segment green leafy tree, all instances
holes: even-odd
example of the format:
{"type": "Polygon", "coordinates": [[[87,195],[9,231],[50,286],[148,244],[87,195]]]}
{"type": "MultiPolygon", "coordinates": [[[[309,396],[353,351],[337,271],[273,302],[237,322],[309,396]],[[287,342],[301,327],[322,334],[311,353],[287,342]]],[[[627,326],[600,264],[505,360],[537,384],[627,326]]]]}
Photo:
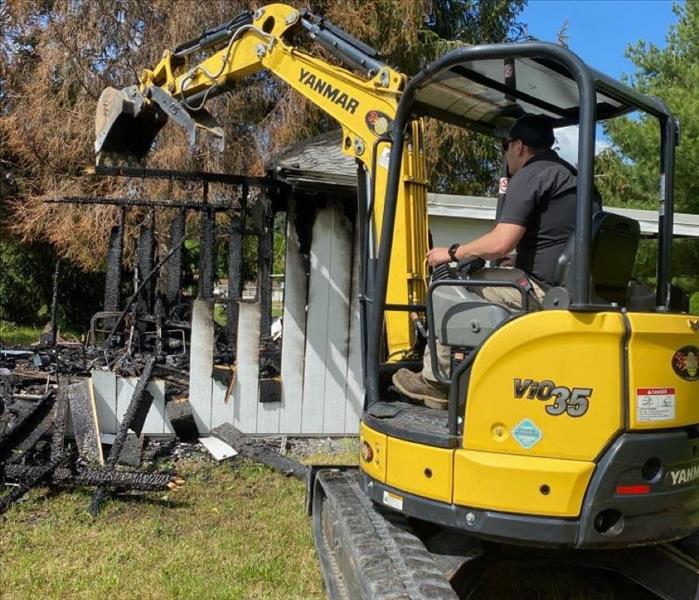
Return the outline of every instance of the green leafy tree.
{"type": "MultiPolygon", "coordinates": [[[[699,213],[699,182],[696,175],[696,166],[699,161],[699,148],[693,142],[699,135],[699,3],[689,2],[672,6],[679,22],[670,28],[664,48],[642,41],[628,48],[627,55],[636,67],[635,74],[626,81],[645,94],[661,98],[681,121],[681,142],[677,149],[675,199],[676,210],[691,213],[699,213]]],[[[652,208],[657,207],[659,164],[659,133],[656,119],[643,116],[639,118],[631,117],[609,121],[605,130],[615,148],[605,155],[601,171],[605,176],[601,184],[612,199],[618,202],[652,208]]]]}

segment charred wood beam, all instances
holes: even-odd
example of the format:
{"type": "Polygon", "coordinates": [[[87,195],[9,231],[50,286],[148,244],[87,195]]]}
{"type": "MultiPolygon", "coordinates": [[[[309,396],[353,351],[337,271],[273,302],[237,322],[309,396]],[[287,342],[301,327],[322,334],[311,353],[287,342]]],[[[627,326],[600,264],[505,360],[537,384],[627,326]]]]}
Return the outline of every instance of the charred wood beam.
{"type": "MultiPolygon", "coordinates": [[[[61,455],[51,459],[48,464],[37,468],[30,476],[22,480],[20,484],[0,499],[0,515],[4,513],[13,503],[20,499],[31,489],[52,475],[55,470],[71,457],[67,455],[61,455]]],[[[5,477],[8,470],[12,468],[11,464],[5,466],[5,477]]]]}
{"type": "MultiPolygon", "coordinates": [[[[145,224],[140,227],[139,232],[137,248],[137,258],[138,270],[141,277],[145,277],[145,275],[152,272],[154,263],[155,243],[154,228],[153,224],[154,218],[152,210],[149,214],[145,224]]],[[[152,278],[144,282],[141,297],[146,307],[147,314],[152,314],[154,302],[154,281],[152,278]]]]}
{"type": "Polygon", "coordinates": [[[0,461],[5,460],[10,454],[13,448],[19,444],[43,419],[53,404],[54,396],[54,392],[52,391],[43,396],[28,413],[18,419],[13,423],[13,427],[0,436],[0,461]]]}
{"type": "Polygon", "coordinates": [[[179,303],[181,295],[182,281],[182,252],[181,245],[184,239],[185,233],[185,225],[186,211],[182,209],[172,221],[170,225],[170,246],[179,248],[173,254],[167,266],[167,272],[165,296],[169,308],[179,303]]]}
{"type": "Polygon", "coordinates": [[[57,458],[63,453],[67,426],[69,401],[68,392],[68,387],[64,385],[59,387],[53,409],[53,429],[50,453],[51,460],[57,458]]]}
{"type": "Polygon", "coordinates": [[[50,323],[51,323],[50,346],[52,347],[56,345],[57,337],[57,317],[58,295],[58,285],[60,273],[60,261],[56,261],[53,276],[53,284],[50,323]]]}
{"type": "Polygon", "coordinates": [[[244,184],[263,187],[272,186],[278,186],[279,182],[271,178],[265,177],[254,177],[221,173],[217,173],[198,171],[184,171],[161,169],[153,169],[126,167],[116,167],[98,166],[91,172],[87,170],[83,173],[87,175],[167,179],[177,181],[196,181],[234,185],[244,184]]]}
{"type": "Polygon", "coordinates": [[[201,200],[181,201],[162,199],[140,199],[113,197],[69,196],[45,198],[43,201],[47,203],[88,205],[106,205],[146,207],[180,208],[192,210],[203,210],[210,208],[217,210],[228,210],[239,206],[237,199],[223,200],[217,200],[205,205],[201,200]]]}
{"type": "MultiPolygon", "coordinates": [[[[207,299],[213,297],[213,276],[215,249],[215,215],[212,207],[208,207],[200,214],[200,247],[199,266],[198,297],[202,299],[207,299]]],[[[208,185],[205,184],[204,200],[206,201],[208,197],[208,185]]]]}
{"type": "Polygon", "coordinates": [[[271,314],[272,284],[271,279],[273,255],[273,220],[274,216],[271,207],[271,203],[268,198],[263,198],[264,204],[263,220],[260,235],[258,239],[258,277],[260,309],[260,337],[264,339],[269,337],[271,333],[271,314]]]}
{"type": "Polygon", "coordinates": [[[117,311],[119,306],[122,268],[123,244],[123,240],[125,216],[125,207],[122,207],[119,213],[118,223],[111,229],[107,258],[105,284],[104,307],[103,311],[117,311]]]}
{"type": "MultiPolygon", "coordinates": [[[[236,351],[239,310],[238,302],[242,294],[242,267],[244,232],[244,225],[239,212],[232,212],[230,219],[230,225],[228,247],[228,302],[226,306],[227,314],[227,324],[228,346],[234,352],[236,351]]],[[[246,187],[243,192],[243,197],[248,196],[246,187]]]]}
{"type": "MultiPolygon", "coordinates": [[[[65,487],[96,486],[103,485],[118,488],[123,488],[140,491],[161,491],[169,488],[178,478],[171,473],[161,472],[146,473],[121,470],[112,472],[90,469],[75,471],[65,467],[60,467],[55,469],[47,484],[65,487]]],[[[10,464],[5,466],[5,475],[8,480],[16,482],[21,482],[34,477],[39,474],[43,467],[30,467],[10,464]]]]}
{"type": "Polygon", "coordinates": [[[106,462],[107,467],[112,467],[116,466],[118,460],[130,428],[138,435],[140,435],[148,412],[152,402],[152,396],[146,389],[152,377],[155,361],[155,357],[150,357],[146,363],[136,385],[128,408],[123,418],[117,433],[109,455],[106,462]]]}
{"type": "Polygon", "coordinates": [[[216,428],[211,430],[210,434],[220,439],[238,451],[240,455],[264,464],[287,476],[293,476],[303,480],[307,477],[308,467],[289,457],[281,455],[277,449],[270,448],[263,440],[248,437],[228,422],[216,428]]]}
{"type": "Polygon", "coordinates": [[[53,411],[49,411],[31,432],[13,448],[11,456],[8,459],[8,463],[20,463],[25,456],[35,447],[42,437],[49,433],[54,423],[54,416],[53,411]]]}

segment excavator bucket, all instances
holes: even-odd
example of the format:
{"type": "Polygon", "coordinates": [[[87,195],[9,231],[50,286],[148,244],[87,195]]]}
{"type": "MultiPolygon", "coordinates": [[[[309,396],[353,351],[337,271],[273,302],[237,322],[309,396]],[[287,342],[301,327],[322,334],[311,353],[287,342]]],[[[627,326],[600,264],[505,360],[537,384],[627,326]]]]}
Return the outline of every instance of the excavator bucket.
{"type": "Polygon", "coordinates": [[[98,164],[106,158],[111,158],[115,160],[136,161],[143,159],[150,149],[154,139],[167,120],[166,116],[156,105],[145,98],[136,85],[119,90],[109,87],[103,91],[98,101],[95,120],[95,150],[98,164]]]}
{"type": "Polygon", "coordinates": [[[109,87],[102,92],[98,102],[95,123],[95,150],[97,157],[97,164],[110,160],[114,162],[129,162],[143,160],[148,153],[157,134],[167,121],[171,120],[184,129],[191,148],[196,148],[200,130],[212,137],[214,150],[222,151],[225,144],[225,134],[211,114],[203,108],[192,109],[157,86],[149,87],[145,96],[136,85],[119,90],[109,87]]]}

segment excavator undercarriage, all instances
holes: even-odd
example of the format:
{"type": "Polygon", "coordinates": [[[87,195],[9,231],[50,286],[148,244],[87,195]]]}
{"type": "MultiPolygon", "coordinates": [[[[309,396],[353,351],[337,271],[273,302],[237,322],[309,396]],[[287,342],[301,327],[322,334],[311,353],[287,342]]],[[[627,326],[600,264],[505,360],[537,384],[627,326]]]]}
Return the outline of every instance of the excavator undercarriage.
{"type": "Polygon", "coordinates": [[[437,526],[385,507],[372,483],[356,469],[334,470],[332,466],[311,470],[308,487],[308,511],[312,516],[315,542],[329,600],[392,600],[399,598],[422,600],[454,600],[475,597],[494,597],[488,589],[487,573],[494,574],[510,565],[546,571],[568,569],[574,573],[592,570],[610,573],[612,577],[606,582],[608,589],[618,592],[618,598],[638,598],[640,588],[664,600],[699,599],[697,576],[699,568],[699,534],[678,542],[645,547],[610,550],[581,550],[540,548],[481,540],[456,529],[437,526]]]}

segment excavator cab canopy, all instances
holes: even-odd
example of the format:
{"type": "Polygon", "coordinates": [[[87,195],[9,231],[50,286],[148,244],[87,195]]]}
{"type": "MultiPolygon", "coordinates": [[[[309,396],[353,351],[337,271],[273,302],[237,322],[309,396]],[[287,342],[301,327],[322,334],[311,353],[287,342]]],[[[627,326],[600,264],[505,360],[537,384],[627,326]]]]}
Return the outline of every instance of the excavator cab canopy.
{"type": "MultiPolygon", "coordinates": [[[[579,123],[581,98],[577,83],[570,71],[550,58],[527,57],[465,61],[429,74],[429,67],[424,72],[427,76],[417,89],[412,110],[417,114],[429,116],[460,126],[495,135],[503,128],[508,128],[517,117],[523,114],[541,114],[550,118],[555,128],[579,123]]],[[[613,80],[592,68],[587,68],[595,84],[594,96],[596,121],[610,119],[633,111],[642,107],[656,116],[667,114],[664,106],[613,80]]]]}

